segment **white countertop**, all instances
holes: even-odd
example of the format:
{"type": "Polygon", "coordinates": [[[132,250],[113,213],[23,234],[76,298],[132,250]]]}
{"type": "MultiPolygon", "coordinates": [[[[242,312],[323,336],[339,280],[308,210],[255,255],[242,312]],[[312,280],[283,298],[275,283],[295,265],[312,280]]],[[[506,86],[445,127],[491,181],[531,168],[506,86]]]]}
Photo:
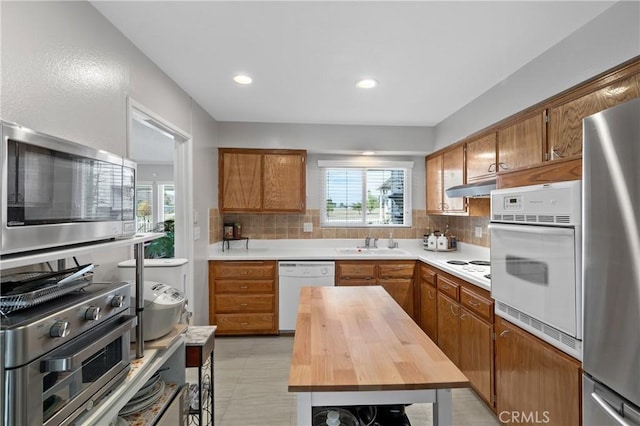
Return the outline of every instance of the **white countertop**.
{"type": "Polygon", "coordinates": [[[208,260],[356,260],[382,260],[405,259],[419,260],[460,278],[473,284],[490,291],[490,280],[485,278],[480,274],[466,271],[457,266],[447,264],[446,260],[482,260],[489,261],[489,248],[458,242],[458,251],[448,252],[434,252],[423,250],[422,239],[395,239],[399,244],[398,250],[385,250],[388,241],[384,239],[378,241],[378,247],[383,248],[380,252],[372,251],[364,253],[343,254],[338,249],[355,249],[365,242],[361,239],[294,239],[292,240],[250,240],[247,249],[245,240],[231,241],[229,249],[222,250],[222,242],[210,245],[208,251],[208,260]]]}

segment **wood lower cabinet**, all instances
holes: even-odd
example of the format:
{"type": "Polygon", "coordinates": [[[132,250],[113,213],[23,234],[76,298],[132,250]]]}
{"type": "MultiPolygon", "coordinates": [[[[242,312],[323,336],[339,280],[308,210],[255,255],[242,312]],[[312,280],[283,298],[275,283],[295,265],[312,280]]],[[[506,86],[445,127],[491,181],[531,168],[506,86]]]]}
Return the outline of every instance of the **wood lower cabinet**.
{"type": "Polygon", "coordinates": [[[275,261],[209,261],[209,323],[218,326],[217,334],[222,335],[257,334],[278,334],[278,321],[276,266],[275,261]]]}
{"type": "Polygon", "coordinates": [[[581,386],[580,363],[532,335],[500,317],[496,322],[496,373],[497,413],[520,413],[529,416],[530,422],[523,422],[518,424],[539,424],[543,422],[550,425],[579,425],[581,421],[581,386]]]}
{"type": "Polygon", "coordinates": [[[467,376],[477,392],[490,406],[493,406],[494,388],[494,354],[493,325],[481,319],[466,308],[460,307],[460,326],[459,367],[463,372],[467,376]]]}
{"type": "Polygon", "coordinates": [[[494,376],[494,319],[493,310],[494,304],[488,292],[449,274],[436,270],[437,296],[437,344],[443,351],[461,370],[469,379],[472,387],[483,400],[494,410],[494,400],[495,391],[494,376]]]}
{"type": "Polygon", "coordinates": [[[442,293],[438,291],[437,300],[438,321],[437,325],[438,329],[438,345],[451,361],[459,367],[460,330],[460,323],[459,318],[460,312],[460,308],[459,304],[442,293]]]}
{"type": "Polygon", "coordinates": [[[381,285],[391,296],[411,317],[415,319],[414,294],[414,277],[416,261],[397,260],[385,261],[361,260],[363,261],[336,261],[336,285],[340,286],[381,285]]]}
{"type": "Polygon", "coordinates": [[[420,280],[419,299],[420,303],[419,316],[419,324],[425,333],[435,342],[437,342],[437,296],[436,281],[437,271],[421,263],[420,268],[420,280]]]}

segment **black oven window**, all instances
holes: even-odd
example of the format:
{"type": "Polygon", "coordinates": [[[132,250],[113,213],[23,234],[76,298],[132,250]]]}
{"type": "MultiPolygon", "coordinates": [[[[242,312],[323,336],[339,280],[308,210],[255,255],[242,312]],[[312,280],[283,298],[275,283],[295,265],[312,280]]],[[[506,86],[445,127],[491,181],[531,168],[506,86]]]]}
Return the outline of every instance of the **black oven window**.
{"type": "Polygon", "coordinates": [[[538,284],[547,285],[549,280],[547,263],[531,259],[510,255],[506,255],[506,272],[511,275],[526,281],[538,284]]]}

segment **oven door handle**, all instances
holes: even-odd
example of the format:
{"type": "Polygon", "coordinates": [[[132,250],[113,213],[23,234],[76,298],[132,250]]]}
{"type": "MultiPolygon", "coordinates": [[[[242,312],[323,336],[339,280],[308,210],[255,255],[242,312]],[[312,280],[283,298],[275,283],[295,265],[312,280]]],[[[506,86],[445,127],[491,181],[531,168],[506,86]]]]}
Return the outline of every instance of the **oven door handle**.
{"type": "Polygon", "coordinates": [[[574,235],[575,227],[567,225],[561,226],[557,225],[553,226],[551,225],[535,226],[527,223],[517,224],[507,224],[491,222],[488,226],[489,231],[510,231],[522,233],[542,235],[565,236],[570,236],[574,235]]]}
{"type": "Polygon", "coordinates": [[[109,331],[98,339],[80,350],[69,355],[51,358],[42,360],[40,364],[40,370],[42,373],[61,372],[73,371],[80,367],[83,362],[94,354],[98,350],[104,347],[110,343],[116,338],[124,334],[125,330],[130,329],[136,324],[136,315],[125,315],[121,317],[121,323],[117,326],[109,331]]]}

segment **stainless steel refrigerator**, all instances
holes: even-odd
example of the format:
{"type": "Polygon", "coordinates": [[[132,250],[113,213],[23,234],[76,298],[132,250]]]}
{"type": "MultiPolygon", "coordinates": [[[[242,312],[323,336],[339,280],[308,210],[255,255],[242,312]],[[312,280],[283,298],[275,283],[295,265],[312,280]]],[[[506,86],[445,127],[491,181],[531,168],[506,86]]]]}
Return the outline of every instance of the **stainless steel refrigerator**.
{"type": "Polygon", "coordinates": [[[583,254],[584,309],[583,384],[583,422],[585,426],[628,425],[640,425],[640,150],[640,99],[635,99],[593,115],[583,120],[583,207],[584,211],[583,254]]]}

